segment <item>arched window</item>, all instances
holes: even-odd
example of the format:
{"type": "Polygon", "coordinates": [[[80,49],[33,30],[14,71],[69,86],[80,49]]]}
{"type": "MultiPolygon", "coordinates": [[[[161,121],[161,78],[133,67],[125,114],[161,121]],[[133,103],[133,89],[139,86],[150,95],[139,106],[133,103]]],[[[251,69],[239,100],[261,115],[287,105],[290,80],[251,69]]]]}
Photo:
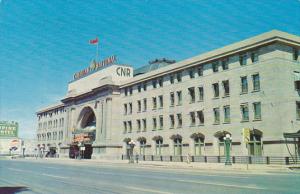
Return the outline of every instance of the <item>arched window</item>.
{"type": "Polygon", "coordinates": [[[194,133],[190,136],[194,141],[194,155],[197,156],[203,155],[204,151],[204,140],[205,136],[201,133],[194,133]]]}
{"type": "Polygon", "coordinates": [[[181,138],[177,138],[173,140],[174,142],[174,155],[177,156],[181,156],[182,154],[182,139],[181,138]]]}
{"type": "Polygon", "coordinates": [[[156,139],[156,155],[161,155],[162,151],[161,153],[161,150],[163,144],[163,140],[162,139],[158,139],[157,141],[156,139]]]}
{"type": "Polygon", "coordinates": [[[248,143],[249,147],[248,149],[249,155],[258,156],[262,156],[262,142],[261,140],[262,136],[262,132],[256,129],[254,129],[250,131],[250,141],[248,143]]]}
{"type": "Polygon", "coordinates": [[[226,151],[225,147],[224,138],[226,135],[227,134],[232,135],[229,132],[225,131],[219,131],[217,132],[216,132],[214,136],[217,138],[218,142],[218,148],[219,156],[224,156],[226,155],[226,151]]]}
{"type": "Polygon", "coordinates": [[[163,139],[161,136],[156,136],[151,139],[154,141],[155,141],[155,155],[161,155],[162,153],[163,139]]]}
{"type": "Polygon", "coordinates": [[[144,137],[140,137],[136,140],[139,141],[140,145],[140,146],[139,149],[140,147],[139,151],[140,155],[145,155],[146,140],[146,138],[144,137]]]}

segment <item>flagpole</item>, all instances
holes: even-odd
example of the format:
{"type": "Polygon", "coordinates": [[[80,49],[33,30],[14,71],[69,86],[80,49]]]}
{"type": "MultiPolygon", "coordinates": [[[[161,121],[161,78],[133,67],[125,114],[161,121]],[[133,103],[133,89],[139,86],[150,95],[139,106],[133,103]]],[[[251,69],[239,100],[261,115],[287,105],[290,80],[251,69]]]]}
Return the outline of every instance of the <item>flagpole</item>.
{"type": "Polygon", "coordinates": [[[98,47],[99,44],[97,42],[96,53],[96,60],[98,63],[98,51],[99,47],[98,49],[99,45],[98,47]]]}
{"type": "Polygon", "coordinates": [[[98,38],[97,36],[97,41],[96,54],[96,60],[98,63],[99,51],[99,43],[98,38]]]}

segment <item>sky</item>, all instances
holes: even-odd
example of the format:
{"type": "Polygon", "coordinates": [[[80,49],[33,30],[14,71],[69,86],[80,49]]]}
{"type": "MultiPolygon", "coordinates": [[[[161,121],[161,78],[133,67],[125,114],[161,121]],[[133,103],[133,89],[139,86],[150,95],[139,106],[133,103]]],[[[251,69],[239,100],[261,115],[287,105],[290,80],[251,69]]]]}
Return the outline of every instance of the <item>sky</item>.
{"type": "Polygon", "coordinates": [[[89,40],[99,37],[99,52],[100,60],[112,55],[117,56],[119,62],[123,64],[129,64],[136,68],[147,64],[149,60],[164,57],[179,61],[274,29],[280,30],[300,36],[300,0],[262,0],[258,1],[238,0],[192,0],[138,0],[134,1],[110,0],[94,1],[82,0],[74,1],[60,0],[42,1],[0,0],[0,121],[18,121],[20,126],[19,136],[23,138],[34,138],[37,124],[36,111],[41,108],[57,102],[66,94],[68,82],[72,80],[73,73],[85,68],[95,56],[96,49],[94,45],[89,45],[89,40]]]}

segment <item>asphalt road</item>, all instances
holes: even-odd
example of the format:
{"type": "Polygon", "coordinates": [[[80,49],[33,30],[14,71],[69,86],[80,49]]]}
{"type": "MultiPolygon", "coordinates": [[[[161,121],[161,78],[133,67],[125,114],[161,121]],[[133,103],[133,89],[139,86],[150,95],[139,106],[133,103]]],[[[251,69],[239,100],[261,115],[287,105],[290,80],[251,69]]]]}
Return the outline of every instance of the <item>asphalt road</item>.
{"type": "Polygon", "coordinates": [[[57,163],[10,160],[0,160],[0,193],[14,193],[11,191],[22,191],[19,193],[40,193],[44,194],[48,193],[55,194],[95,194],[117,193],[144,194],[153,193],[158,194],[183,193],[213,193],[211,194],[226,193],[230,194],[239,193],[268,193],[272,194],[279,193],[288,193],[295,194],[300,193],[300,173],[262,173],[258,174],[240,173],[228,173],[224,172],[181,170],[153,168],[143,168],[131,165],[109,165],[103,164],[93,165],[66,163],[68,164],[57,163]]]}

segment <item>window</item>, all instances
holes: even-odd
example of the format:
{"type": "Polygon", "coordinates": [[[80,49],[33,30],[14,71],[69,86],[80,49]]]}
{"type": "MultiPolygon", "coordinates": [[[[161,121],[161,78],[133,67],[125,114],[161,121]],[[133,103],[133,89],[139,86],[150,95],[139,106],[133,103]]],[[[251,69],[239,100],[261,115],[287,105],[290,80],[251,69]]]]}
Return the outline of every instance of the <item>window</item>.
{"type": "Polygon", "coordinates": [[[161,149],[162,151],[163,141],[162,139],[158,139],[157,141],[156,139],[155,149],[156,147],[155,151],[156,150],[155,154],[157,155],[161,155],[162,154],[161,149]]]}
{"type": "Polygon", "coordinates": [[[197,111],[197,117],[199,121],[199,125],[203,125],[204,123],[204,115],[203,111],[197,111]]]}
{"type": "Polygon", "coordinates": [[[140,132],[141,130],[141,120],[138,119],[137,122],[137,132],[140,132]]]}
{"type": "Polygon", "coordinates": [[[182,126],[182,115],[181,114],[177,114],[178,125],[177,128],[181,128],[182,126]]]}
{"type": "Polygon", "coordinates": [[[181,156],[182,154],[182,139],[181,138],[177,138],[175,139],[174,140],[174,156],[181,156]]]}
{"type": "Polygon", "coordinates": [[[226,136],[222,136],[218,138],[218,144],[219,152],[219,156],[225,156],[226,155],[226,151],[224,143],[224,137],[226,136]]]}
{"type": "Polygon", "coordinates": [[[219,68],[218,62],[213,62],[212,64],[212,68],[213,72],[218,72],[218,66],[219,68]]]}
{"type": "Polygon", "coordinates": [[[131,133],[132,131],[132,122],[130,121],[128,121],[128,129],[129,129],[128,133],[131,133]]]}
{"type": "Polygon", "coordinates": [[[129,114],[132,114],[132,103],[129,103],[129,114]]]}
{"type": "Polygon", "coordinates": [[[298,60],[299,56],[299,53],[298,49],[294,48],[293,49],[293,60],[298,60]]]}
{"type": "Polygon", "coordinates": [[[195,126],[196,120],[195,116],[195,112],[190,112],[190,126],[195,126]]]}
{"type": "Polygon", "coordinates": [[[199,87],[198,89],[199,93],[199,101],[203,101],[204,99],[204,91],[203,87],[199,87]]]}
{"type": "Polygon", "coordinates": [[[213,86],[214,97],[217,98],[219,97],[219,84],[218,83],[214,83],[213,86]]]}
{"type": "Polygon", "coordinates": [[[254,120],[261,120],[261,103],[259,102],[255,102],[254,104],[253,102],[254,116],[254,120]]]}
{"type": "Polygon", "coordinates": [[[295,90],[299,91],[300,89],[300,72],[294,71],[294,80],[295,90]]]}
{"type": "Polygon", "coordinates": [[[127,122],[125,121],[123,122],[124,130],[124,131],[122,132],[127,133],[127,122]]]}
{"type": "Polygon", "coordinates": [[[162,95],[158,97],[159,99],[159,104],[160,108],[163,108],[163,96],[162,95]]]}
{"type": "Polygon", "coordinates": [[[182,80],[182,74],[183,73],[179,72],[176,74],[177,82],[181,82],[182,80]]]}
{"type": "Polygon", "coordinates": [[[223,107],[224,111],[224,123],[230,123],[230,106],[225,106],[223,107]]]}
{"type": "Polygon", "coordinates": [[[257,134],[250,133],[250,141],[248,142],[249,146],[249,151],[248,149],[249,155],[256,156],[262,156],[262,148],[261,135],[257,134]]]}
{"type": "Polygon", "coordinates": [[[138,100],[138,112],[141,112],[141,102],[142,101],[138,100]]]}
{"type": "Polygon", "coordinates": [[[128,88],[125,88],[124,91],[125,96],[129,95],[128,94],[128,88]]]}
{"type": "Polygon", "coordinates": [[[154,118],[152,119],[153,123],[153,130],[156,130],[157,128],[157,122],[156,118],[154,118]]]}
{"type": "Polygon", "coordinates": [[[144,111],[148,110],[147,109],[147,99],[145,97],[143,101],[144,101],[144,111]]]}
{"type": "Polygon", "coordinates": [[[143,90],[146,91],[147,91],[147,82],[144,82],[143,85],[143,90]]]}
{"type": "Polygon", "coordinates": [[[146,141],[144,140],[142,140],[138,143],[140,143],[140,155],[145,155],[146,141]]]}
{"type": "Polygon", "coordinates": [[[147,124],[146,119],[141,120],[143,121],[143,131],[145,132],[147,129],[147,124]]]}
{"type": "Polygon", "coordinates": [[[131,95],[133,94],[133,90],[131,86],[129,89],[130,96],[131,95]]]}
{"type": "Polygon", "coordinates": [[[190,103],[194,103],[195,101],[195,91],[194,87],[190,87],[192,88],[188,88],[188,90],[190,97],[190,103]]]}
{"type": "Polygon", "coordinates": [[[201,156],[204,150],[204,140],[205,139],[201,138],[198,137],[194,139],[194,152],[195,156],[201,156]]]}
{"type": "Polygon", "coordinates": [[[296,104],[296,119],[299,120],[300,120],[300,101],[297,101],[296,104]]]}
{"type": "Polygon", "coordinates": [[[240,55],[239,60],[241,66],[248,64],[247,63],[247,54],[242,54],[244,55],[240,55]]]}
{"type": "Polygon", "coordinates": [[[251,59],[252,63],[254,63],[258,61],[258,52],[252,52],[251,55],[251,59]]]}
{"type": "Polygon", "coordinates": [[[223,70],[227,70],[228,68],[228,59],[223,59],[225,60],[222,60],[221,64],[222,62],[222,68],[223,70]]]}
{"type": "Polygon", "coordinates": [[[230,89],[229,84],[229,80],[224,80],[226,81],[222,81],[224,92],[224,97],[226,97],[230,95],[230,89]]]}
{"type": "Polygon", "coordinates": [[[201,76],[203,76],[203,66],[199,66],[198,69],[198,74],[199,78],[201,76]]]}
{"type": "Polygon", "coordinates": [[[213,109],[214,115],[214,124],[220,124],[220,112],[219,108],[215,108],[213,109]]]}
{"type": "Polygon", "coordinates": [[[159,78],[158,81],[159,86],[162,87],[163,87],[163,78],[159,78]]]}
{"type": "Polygon", "coordinates": [[[152,84],[153,88],[157,88],[157,80],[155,79],[156,80],[152,80],[152,84]]]}
{"type": "Polygon", "coordinates": [[[191,79],[195,78],[195,73],[193,68],[192,67],[189,71],[189,76],[191,79]]]}
{"type": "Polygon", "coordinates": [[[174,94],[172,91],[170,94],[170,106],[174,106],[175,102],[175,99],[174,94]]]}
{"type": "Polygon", "coordinates": [[[141,91],[141,85],[139,84],[137,87],[138,89],[139,94],[141,91]]]}
{"type": "Polygon", "coordinates": [[[248,104],[243,104],[240,106],[241,110],[242,118],[242,122],[249,121],[249,115],[248,104]]]}
{"type": "Polygon", "coordinates": [[[247,76],[243,76],[242,78],[241,76],[241,93],[244,94],[248,92],[248,85],[247,76]]]}
{"type": "Polygon", "coordinates": [[[163,116],[161,116],[163,115],[159,116],[159,129],[163,129],[163,116]]]}
{"type": "Polygon", "coordinates": [[[174,75],[172,75],[174,74],[170,75],[170,84],[174,84],[174,75]]]}
{"type": "Polygon", "coordinates": [[[182,92],[181,91],[177,91],[178,104],[176,105],[181,105],[182,103],[182,92]]]}
{"type": "Polygon", "coordinates": [[[174,115],[169,115],[170,121],[170,129],[173,129],[175,125],[175,122],[174,115]]]}
{"type": "Polygon", "coordinates": [[[260,78],[259,74],[254,74],[256,75],[252,75],[253,81],[253,91],[259,91],[260,89],[260,78]]]}
{"type": "Polygon", "coordinates": [[[157,102],[156,97],[153,97],[152,99],[153,105],[153,109],[156,109],[157,107],[157,102]]]}

